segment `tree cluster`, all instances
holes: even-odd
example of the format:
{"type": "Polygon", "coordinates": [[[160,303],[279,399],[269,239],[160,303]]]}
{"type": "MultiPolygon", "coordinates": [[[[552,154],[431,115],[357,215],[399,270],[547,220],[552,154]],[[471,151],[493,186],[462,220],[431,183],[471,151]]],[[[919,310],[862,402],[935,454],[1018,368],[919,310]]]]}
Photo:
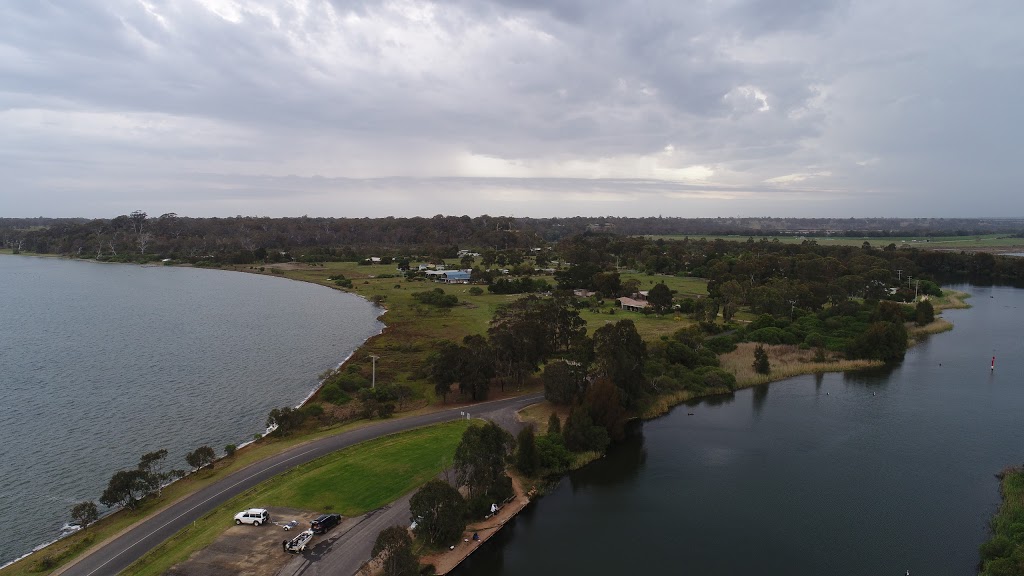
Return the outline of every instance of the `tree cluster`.
{"type": "Polygon", "coordinates": [[[500,278],[490,284],[487,288],[488,292],[495,294],[509,294],[532,293],[547,292],[551,290],[550,284],[542,279],[534,279],[527,277],[520,277],[516,278],[500,278]]]}
{"type": "Polygon", "coordinates": [[[451,308],[458,304],[458,297],[446,293],[443,289],[438,287],[431,290],[411,293],[413,299],[422,304],[436,306],[442,308],[451,308]]]}
{"type": "Polygon", "coordinates": [[[445,398],[452,384],[458,383],[461,392],[475,400],[485,399],[493,380],[503,387],[508,383],[519,387],[528,375],[536,372],[542,362],[556,354],[572,354],[579,343],[585,341],[585,323],[580,317],[575,299],[562,295],[544,298],[530,295],[499,308],[491,320],[487,335],[469,335],[459,344],[449,341],[440,342],[427,361],[427,370],[434,384],[436,393],[445,398]]]}
{"type": "MultiPolygon", "coordinates": [[[[145,496],[159,493],[163,485],[186,474],[183,470],[175,469],[168,470],[166,466],[167,450],[163,449],[142,455],[136,468],[118,471],[112,476],[99,500],[101,504],[110,507],[121,506],[134,510],[145,496]]],[[[73,508],[72,516],[81,521],[78,515],[88,519],[92,514],[86,503],[80,503],[73,508]]]]}
{"type": "Polygon", "coordinates": [[[465,486],[469,491],[468,511],[473,518],[485,515],[490,504],[504,501],[513,495],[511,479],[504,473],[515,442],[512,436],[496,424],[490,422],[482,426],[472,426],[465,431],[457,448],[453,461],[456,482],[461,486],[465,486]]]}
{"type": "Polygon", "coordinates": [[[495,424],[490,422],[481,426],[472,426],[466,429],[457,448],[453,463],[456,484],[465,487],[469,494],[469,501],[465,500],[456,488],[445,481],[437,479],[429,481],[415,493],[409,503],[415,534],[429,545],[435,547],[445,547],[458,541],[469,519],[476,519],[488,514],[491,504],[502,502],[514,495],[511,480],[505,472],[514,443],[512,436],[495,424]]]}

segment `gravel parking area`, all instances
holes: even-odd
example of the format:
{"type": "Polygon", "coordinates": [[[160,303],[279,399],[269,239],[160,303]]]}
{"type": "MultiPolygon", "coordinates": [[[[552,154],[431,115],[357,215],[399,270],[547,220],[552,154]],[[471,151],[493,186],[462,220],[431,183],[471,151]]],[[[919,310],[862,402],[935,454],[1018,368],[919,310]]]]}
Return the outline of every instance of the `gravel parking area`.
{"type": "MultiPolygon", "coordinates": [[[[268,508],[272,524],[257,527],[249,525],[231,525],[209,546],[195,553],[187,560],[171,568],[166,574],[176,576],[235,576],[241,574],[256,576],[273,576],[295,556],[282,550],[282,541],[290,539],[310,526],[310,521],[321,513],[282,508],[268,508]],[[293,520],[298,521],[298,525],[286,532],[281,525],[293,520]]],[[[314,536],[313,545],[320,538],[314,536]]]]}

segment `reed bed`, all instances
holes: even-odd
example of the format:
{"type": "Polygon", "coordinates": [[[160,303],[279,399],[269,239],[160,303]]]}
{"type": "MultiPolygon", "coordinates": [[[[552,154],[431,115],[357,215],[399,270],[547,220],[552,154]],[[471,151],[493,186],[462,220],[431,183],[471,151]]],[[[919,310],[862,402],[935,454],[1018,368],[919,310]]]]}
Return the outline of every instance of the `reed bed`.
{"type": "Polygon", "coordinates": [[[753,369],[754,350],[757,344],[748,342],[738,344],[737,349],[719,357],[722,368],[734,374],[737,379],[737,388],[742,388],[759,385],[799,375],[829,372],[839,372],[881,366],[883,362],[875,360],[851,360],[842,358],[834,353],[826,352],[824,361],[815,361],[816,350],[806,350],[790,345],[763,345],[768,355],[771,369],[768,374],[759,374],[753,369]]]}

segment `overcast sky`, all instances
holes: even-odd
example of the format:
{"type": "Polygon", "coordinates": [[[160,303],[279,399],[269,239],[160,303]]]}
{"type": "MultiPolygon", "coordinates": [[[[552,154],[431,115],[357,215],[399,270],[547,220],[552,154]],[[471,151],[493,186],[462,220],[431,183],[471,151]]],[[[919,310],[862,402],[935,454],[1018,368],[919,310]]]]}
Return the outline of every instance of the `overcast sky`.
{"type": "Polygon", "coordinates": [[[6,0],[0,3],[0,216],[113,216],[136,210],[192,216],[404,216],[446,214],[537,216],[1024,216],[1022,125],[1024,121],[1024,3],[1019,0],[650,0],[467,0],[363,2],[332,0],[6,0]]]}

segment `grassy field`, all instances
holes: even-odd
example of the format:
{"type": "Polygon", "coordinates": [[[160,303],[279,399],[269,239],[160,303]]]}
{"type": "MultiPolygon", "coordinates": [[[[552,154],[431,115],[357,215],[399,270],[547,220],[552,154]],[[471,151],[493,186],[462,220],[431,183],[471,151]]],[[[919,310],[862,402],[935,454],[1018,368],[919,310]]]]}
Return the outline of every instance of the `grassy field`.
{"type": "Polygon", "coordinates": [[[652,239],[679,240],[686,238],[693,240],[704,239],[711,241],[718,240],[746,242],[751,236],[756,243],[763,238],[788,244],[799,244],[807,240],[812,240],[822,246],[861,246],[866,240],[874,247],[879,248],[892,244],[928,249],[998,250],[1002,249],[1009,250],[1024,247],[1024,238],[1009,237],[1003,234],[989,234],[991,235],[927,237],[922,236],[886,237],[834,237],[766,236],[734,235],[679,235],[647,236],[652,239]]]}
{"type": "MultiPolygon", "coordinates": [[[[340,274],[353,281],[352,292],[371,300],[378,297],[387,311],[382,320],[388,325],[383,335],[371,339],[355,353],[349,364],[357,366],[366,378],[371,377],[369,355],[377,355],[377,382],[409,385],[429,402],[435,401],[433,387],[419,369],[437,341],[446,339],[458,342],[466,335],[484,333],[495,310],[502,305],[518,299],[524,295],[495,295],[485,291],[477,297],[469,293],[470,285],[442,285],[427,281],[409,281],[399,277],[393,265],[367,266],[349,262],[327,262],[323,266],[291,263],[274,266],[283,277],[335,287],[328,277],[340,274]],[[448,310],[422,305],[413,299],[412,293],[438,288],[459,298],[460,304],[448,310]]],[[[597,311],[585,310],[581,315],[587,322],[588,334],[607,323],[626,318],[633,320],[644,339],[656,339],[663,335],[669,335],[693,322],[683,317],[671,315],[660,316],[621,311],[614,300],[606,300],[597,311]]],[[[707,295],[707,281],[699,278],[682,277],[625,272],[620,275],[623,281],[637,279],[643,291],[658,283],[664,283],[680,297],[707,295]]],[[[258,267],[238,266],[235,270],[259,273],[258,267]]],[[[271,267],[265,267],[263,274],[271,274],[271,267]]],[[[553,278],[541,276],[554,285],[553,278]]]]}
{"type": "Polygon", "coordinates": [[[648,290],[657,283],[664,283],[669,289],[677,292],[676,298],[707,296],[707,279],[666,275],[656,275],[634,272],[620,272],[620,278],[622,282],[635,279],[640,283],[640,290],[648,290]]]}
{"type": "Polygon", "coordinates": [[[274,486],[265,490],[260,501],[265,505],[338,512],[346,516],[354,516],[382,506],[421,485],[449,465],[462,434],[469,424],[465,419],[454,422],[387,437],[349,449],[311,465],[285,473],[275,480],[274,486]]]}
{"type": "Polygon", "coordinates": [[[463,432],[471,423],[463,420],[422,428],[367,442],[330,455],[280,475],[229,501],[151,551],[126,571],[136,575],[159,575],[215,540],[232,522],[233,515],[239,510],[254,506],[279,506],[299,509],[333,511],[348,516],[362,514],[394,500],[435,476],[450,462],[463,432]]]}
{"type": "MultiPolygon", "coordinates": [[[[458,342],[466,335],[484,333],[497,306],[516,300],[521,295],[495,295],[485,292],[478,296],[470,295],[468,285],[443,285],[425,281],[408,281],[398,276],[393,265],[362,266],[349,262],[328,262],[321,266],[292,263],[275,266],[284,277],[335,287],[328,277],[342,274],[353,282],[352,292],[370,300],[379,299],[387,311],[382,320],[388,325],[383,335],[371,339],[356,351],[349,363],[358,367],[367,379],[371,376],[370,355],[377,355],[377,382],[409,385],[429,402],[435,401],[432,387],[420,370],[426,357],[433,351],[434,342],[446,339],[458,342]],[[411,295],[416,292],[439,288],[459,298],[460,303],[453,308],[445,309],[419,304],[411,295]]],[[[245,266],[235,270],[259,273],[258,269],[245,266]]],[[[264,274],[271,273],[268,266],[264,274]]]]}
{"type": "MultiPolygon", "coordinates": [[[[676,314],[650,315],[622,310],[616,300],[606,299],[601,307],[581,310],[581,316],[587,323],[587,334],[592,335],[595,330],[608,323],[613,323],[623,319],[633,320],[639,334],[646,340],[656,340],[663,336],[668,336],[680,329],[692,325],[693,321],[685,315],[676,314]]],[[[632,272],[620,273],[621,281],[635,279],[639,281],[641,290],[649,290],[654,284],[663,283],[676,293],[675,298],[707,296],[707,280],[698,278],[663,275],[651,275],[632,272]]]]}

